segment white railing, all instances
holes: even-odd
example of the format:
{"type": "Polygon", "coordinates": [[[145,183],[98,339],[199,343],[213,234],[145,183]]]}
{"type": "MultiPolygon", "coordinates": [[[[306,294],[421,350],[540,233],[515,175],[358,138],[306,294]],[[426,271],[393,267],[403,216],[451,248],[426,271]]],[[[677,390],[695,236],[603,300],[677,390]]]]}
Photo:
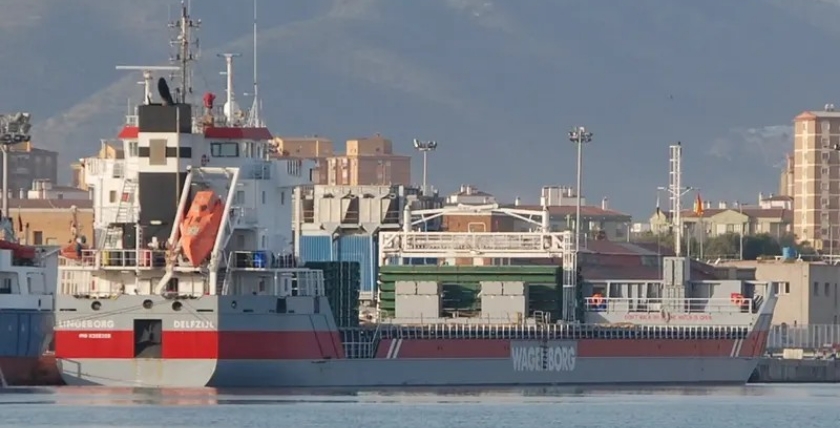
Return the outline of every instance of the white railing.
{"type": "Polygon", "coordinates": [[[593,325],[558,324],[532,324],[528,325],[506,324],[477,324],[431,323],[423,325],[382,324],[376,326],[382,339],[464,339],[468,338],[479,339],[582,339],[593,338],[616,339],[731,339],[746,338],[750,329],[743,326],[704,326],[628,325],[603,326],[593,325]]]}
{"type": "Polygon", "coordinates": [[[166,264],[167,250],[82,250],[81,257],[73,258],[59,256],[59,266],[69,269],[75,268],[81,270],[109,269],[122,270],[129,268],[134,269],[138,268],[142,269],[163,268],[166,264]]]}
{"type": "MultiPolygon", "coordinates": [[[[84,158],[84,162],[85,174],[86,178],[95,178],[99,177],[112,178],[124,178],[128,171],[124,159],[119,159],[84,158]]],[[[98,184],[94,182],[89,182],[89,184],[98,184]]]]}
{"type": "Polygon", "coordinates": [[[280,297],[297,296],[305,296],[312,297],[325,295],[324,279],[322,271],[302,269],[286,269],[278,272],[280,274],[265,278],[255,278],[251,276],[238,277],[234,274],[231,279],[230,283],[223,287],[223,294],[230,295],[271,295],[280,297]]]}
{"type": "Polygon", "coordinates": [[[231,220],[235,226],[252,226],[257,224],[259,219],[258,212],[256,208],[248,207],[232,207],[231,210],[231,220]]]}
{"type": "Polygon", "coordinates": [[[793,327],[789,326],[776,325],[772,326],[769,333],[767,346],[768,352],[775,353],[780,353],[785,349],[802,349],[810,352],[829,351],[836,351],[840,350],[840,324],[812,324],[810,325],[793,327]]]}
{"type": "Polygon", "coordinates": [[[570,232],[548,233],[493,233],[425,232],[384,232],[380,233],[380,252],[383,257],[393,256],[429,258],[454,257],[519,258],[546,258],[559,257],[573,250],[573,244],[570,232]]]}
{"type": "Polygon", "coordinates": [[[125,292],[124,286],[93,276],[90,271],[60,271],[59,284],[59,294],[77,296],[96,296],[101,297],[121,295],[125,292]]]}
{"type": "Polygon", "coordinates": [[[710,314],[722,314],[755,313],[754,301],[750,299],[745,299],[741,302],[735,302],[727,298],[687,298],[683,299],[665,298],[606,298],[590,297],[585,299],[585,309],[589,312],[618,313],[660,313],[664,311],[675,312],[675,309],[683,313],[710,314]]]}

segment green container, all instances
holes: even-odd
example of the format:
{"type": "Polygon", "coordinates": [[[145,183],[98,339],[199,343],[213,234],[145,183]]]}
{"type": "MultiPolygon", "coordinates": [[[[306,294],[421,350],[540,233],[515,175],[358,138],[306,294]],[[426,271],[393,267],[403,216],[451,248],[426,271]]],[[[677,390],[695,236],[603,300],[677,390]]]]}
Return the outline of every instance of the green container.
{"type": "Polygon", "coordinates": [[[307,262],[304,267],[323,271],[325,295],[331,307],[336,323],[340,327],[353,327],[359,325],[359,297],[361,281],[360,264],[356,262],[328,261],[330,262],[307,262]]]}

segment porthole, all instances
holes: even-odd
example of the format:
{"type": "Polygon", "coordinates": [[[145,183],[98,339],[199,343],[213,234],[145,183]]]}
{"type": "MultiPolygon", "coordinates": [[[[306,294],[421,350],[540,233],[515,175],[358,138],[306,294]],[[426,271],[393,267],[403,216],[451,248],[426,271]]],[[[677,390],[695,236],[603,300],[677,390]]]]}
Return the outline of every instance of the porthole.
{"type": "Polygon", "coordinates": [[[101,306],[101,302],[98,301],[94,301],[91,305],[91,309],[95,311],[96,311],[100,310],[101,306]]]}
{"type": "Polygon", "coordinates": [[[172,304],[172,309],[175,311],[180,311],[182,308],[182,303],[178,301],[177,301],[172,304]]]}
{"type": "Polygon", "coordinates": [[[153,304],[152,300],[148,299],[145,299],[142,304],[143,308],[147,309],[151,309],[153,305],[153,304]]]}

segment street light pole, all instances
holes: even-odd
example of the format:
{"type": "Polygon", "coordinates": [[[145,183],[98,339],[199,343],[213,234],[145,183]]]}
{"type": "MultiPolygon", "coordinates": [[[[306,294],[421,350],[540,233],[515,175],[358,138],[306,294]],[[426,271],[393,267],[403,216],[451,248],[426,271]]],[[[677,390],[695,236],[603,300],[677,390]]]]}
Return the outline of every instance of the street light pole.
{"type": "Polygon", "coordinates": [[[575,226],[575,252],[579,251],[580,244],[581,220],[582,162],[582,148],[584,143],[588,143],[592,141],[593,133],[586,130],[585,126],[578,126],[571,129],[568,133],[569,139],[572,143],[576,144],[577,152],[576,179],[576,203],[575,226]]]}
{"type": "Polygon", "coordinates": [[[427,193],[427,168],[428,160],[427,162],[428,153],[436,150],[437,146],[437,141],[423,141],[418,139],[414,139],[413,144],[415,149],[422,153],[423,159],[422,184],[422,194],[425,196],[427,193]]]}
{"type": "MultiPolygon", "coordinates": [[[[742,222],[741,227],[739,234],[739,260],[744,261],[744,242],[745,224],[747,223],[742,222]]],[[[743,215],[743,207],[741,201],[735,201],[738,205],[739,209],[739,214],[743,215]]]]}
{"type": "Polygon", "coordinates": [[[30,140],[29,131],[31,129],[29,113],[18,112],[18,113],[4,115],[0,114],[0,150],[2,150],[2,163],[3,167],[2,184],[2,215],[3,219],[10,219],[8,198],[9,194],[8,185],[8,157],[9,147],[13,144],[24,142],[30,140]]]}

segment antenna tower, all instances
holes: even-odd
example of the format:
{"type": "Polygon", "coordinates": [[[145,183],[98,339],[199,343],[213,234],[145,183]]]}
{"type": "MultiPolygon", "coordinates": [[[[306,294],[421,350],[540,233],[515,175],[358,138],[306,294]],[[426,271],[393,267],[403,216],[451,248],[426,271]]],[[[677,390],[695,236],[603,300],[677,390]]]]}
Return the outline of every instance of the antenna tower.
{"type": "Polygon", "coordinates": [[[257,46],[257,0],[253,0],[253,10],[254,14],[253,21],[253,102],[248,114],[247,126],[252,127],[263,127],[260,116],[260,103],[258,85],[258,66],[257,59],[258,55],[257,46]]]}
{"type": "Polygon", "coordinates": [[[681,166],[682,150],[681,143],[677,141],[677,145],[670,145],[669,178],[669,187],[666,189],[670,196],[673,232],[675,243],[674,251],[677,257],[681,257],[681,250],[683,226],[681,217],[682,205],[682,197],[692,189],[691,187],[682,187],[682,173],[681,166]]]}
{"type": "Polygon", "coordinates": [[[176,89],[178,102],[183,103],[189,103],[188,95],[192,94],[191,79],[191,74],[189,68],[189,63],[197,59],[192,50],[193,46],[198,47],[199,42],[197,38],[193,40],[191,36],[193,30],[198,30],[201,24],[201,19],[194,21],[190,18],[187,4],[182,0],[181,5],[181,15],[179,19],[170,23],[169,27],[177,30],[177,35],[170,42],[171,45],[177,48],[175,55],[169,59],[178,66],[180,73],[180,87],[176,89]]]}

